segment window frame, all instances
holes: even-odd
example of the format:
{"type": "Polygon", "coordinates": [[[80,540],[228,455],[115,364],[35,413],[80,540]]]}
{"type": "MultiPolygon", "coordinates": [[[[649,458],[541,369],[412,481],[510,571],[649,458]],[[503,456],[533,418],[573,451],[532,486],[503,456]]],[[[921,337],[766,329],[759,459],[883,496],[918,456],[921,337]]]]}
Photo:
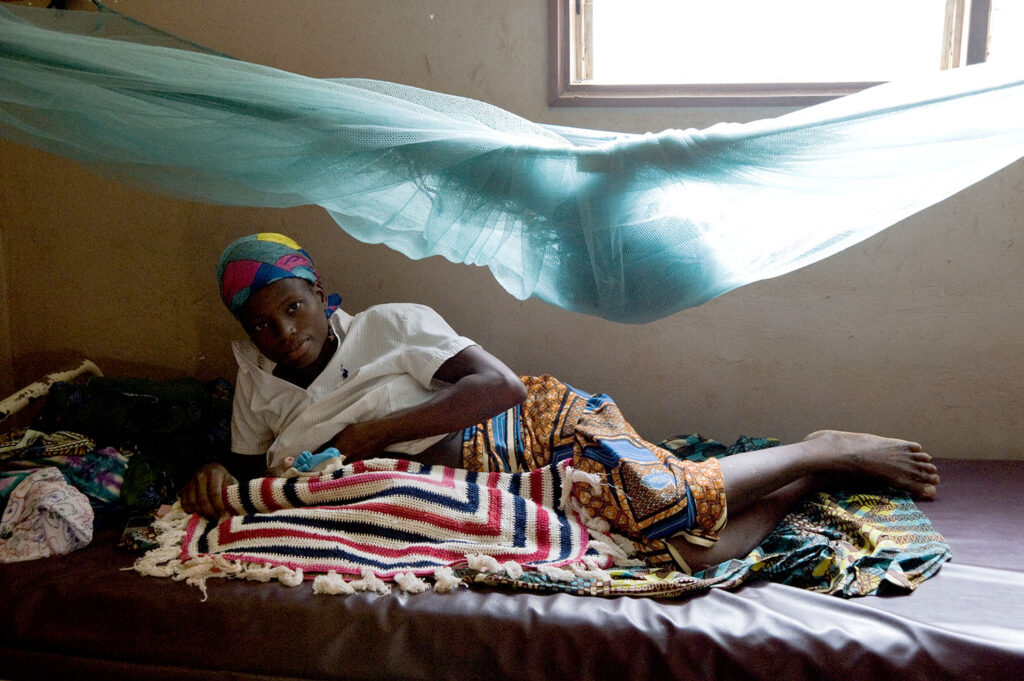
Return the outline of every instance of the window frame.
{"type": "MultiPolygon", "coordinates": [[[[599,84],[582,82],[575,76],[582,68],[574,49],[577,35],[584,17],[580,10],[586,0],[549,0],[549,105],[561,107],[758,106],[807,106],[854,93],[881,83],[875,82],[753,83],[705,84],[599,84]]],[[[969,29],[965,50],[961,31],[947,29],[944,39],[947,51],[943,56],[944,67],[984,62],[987,54],[991,0],[971,0],[969,29]]],[[[947,12],[965,13],[964,0],[947,0],[947,12]]]]}

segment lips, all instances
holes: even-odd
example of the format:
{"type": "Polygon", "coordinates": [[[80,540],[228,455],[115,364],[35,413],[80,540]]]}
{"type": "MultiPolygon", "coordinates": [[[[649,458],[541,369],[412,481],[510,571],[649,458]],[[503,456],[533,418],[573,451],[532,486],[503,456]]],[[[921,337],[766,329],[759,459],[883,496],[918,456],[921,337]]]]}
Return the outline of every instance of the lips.
{"type": "Polygon", "coordinates": [[[311,339],[307,338],[296,345],[286,350],[285,357],[291,360],[297,359],[305,354],[311,342],[311,339]]]}

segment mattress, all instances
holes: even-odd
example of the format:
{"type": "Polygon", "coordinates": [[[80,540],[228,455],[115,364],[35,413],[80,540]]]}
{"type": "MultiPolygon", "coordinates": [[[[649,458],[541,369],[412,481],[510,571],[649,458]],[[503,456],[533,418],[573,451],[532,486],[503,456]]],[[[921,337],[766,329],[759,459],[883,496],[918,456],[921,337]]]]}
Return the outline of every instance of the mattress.
{"type": "Polygon", "coordinates": [[[718,590],[680,600],[585,597],[473,588],[451,593],[331,596],[314,595],[309,587],[212,580],[204,603],[198,590],[178,581],[143,577],[125,569],[134,557],[115,548],[119,527],[99,531],[90,546],[67,556],[0,566],[0,678],[9,679],[513,679],[811,679],[847,677],[902,679],[995,679],[1024,678],[1024,506],[1019,493],[1024,461],[939,461],[942,478],[938,499],[921,505],[951,546],[955,557],[913,594],[845,600],[771,583],[751,583],[734,591],[718,590]]]}

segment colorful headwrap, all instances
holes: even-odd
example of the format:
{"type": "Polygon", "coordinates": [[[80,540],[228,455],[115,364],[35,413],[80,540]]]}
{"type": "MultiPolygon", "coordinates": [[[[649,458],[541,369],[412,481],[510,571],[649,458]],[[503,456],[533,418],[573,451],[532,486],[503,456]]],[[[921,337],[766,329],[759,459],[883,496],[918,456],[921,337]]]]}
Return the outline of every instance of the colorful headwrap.
{"type": "MultiPolygon", "coordinates": [[[[276,233],[258,233],[239,238],[225,249],[218,262],[217,273],[222,300],[236,318],[240,315],[242,308],[251,295],[272,282],[286,278],[297,277],[315,284],[320,283],[320,278],[308,253],[289,237],[276,233]]],[[[328,315],[340,304],[340,298],[333,294],[329,301],[328,315]]]]}

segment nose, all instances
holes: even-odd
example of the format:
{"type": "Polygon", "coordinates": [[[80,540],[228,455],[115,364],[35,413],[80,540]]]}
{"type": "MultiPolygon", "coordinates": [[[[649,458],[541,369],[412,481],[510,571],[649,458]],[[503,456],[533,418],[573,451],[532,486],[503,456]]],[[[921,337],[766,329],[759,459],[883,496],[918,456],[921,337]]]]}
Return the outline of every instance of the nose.
{"type": "Polygon", "coordinates": [[[285,317],[284,319],[278,320],[275,325],[278,338],[282,340],[287,340],[296,333],[296,327],[293,321],[285,317]]]}

